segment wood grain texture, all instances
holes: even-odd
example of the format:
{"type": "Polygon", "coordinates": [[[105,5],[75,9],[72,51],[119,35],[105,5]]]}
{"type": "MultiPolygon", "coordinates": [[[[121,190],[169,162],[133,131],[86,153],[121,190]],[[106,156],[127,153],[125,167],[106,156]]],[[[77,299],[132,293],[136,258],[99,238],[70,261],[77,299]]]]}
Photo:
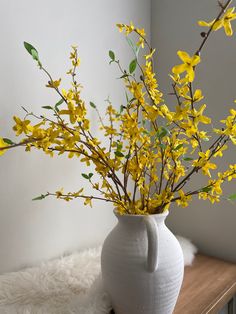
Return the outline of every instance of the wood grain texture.
{"type": "Polygon", "coordinates": [[[185,271],[184,280],[174,313],[175,314],[181,314],[185,313],[192,314],[216,314],[236,293],[236,265],[213,258],[202,255],[197,255],[192,266],[186,266],[185,271]]]}

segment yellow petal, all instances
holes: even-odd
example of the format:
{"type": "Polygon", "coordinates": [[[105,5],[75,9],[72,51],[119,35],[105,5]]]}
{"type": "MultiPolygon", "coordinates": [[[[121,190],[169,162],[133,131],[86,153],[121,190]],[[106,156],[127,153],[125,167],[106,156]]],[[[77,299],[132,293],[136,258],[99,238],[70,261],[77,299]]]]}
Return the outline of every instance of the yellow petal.
{"type": "Polygon", "coordinates": [[[236,145],[236,138],[230,135],[229,136],[233,144],[236,145]]]}
{"type": "Polygon", "coordinates": [[[202,115],[202,114],[206,107],[206,104],[203,104],[200,108],[198,112],[202,115]]]}
{"type": "Polygon", "coordinates": [[[194,66],[196,66],[200,61],[200,56],[196,55],[194,55],[191,61],[191,65],[194,66]]]}
{"type": "Polygon", "coordinates": [[[151,54],[145,55],[145,59],[147,60],[151,58],[152,58],[153,54],[155,53],[155,49],[152,49],[150,53],[151,54]]]}
{"type": "Polygon", "coordinates": [[[186,64],[180,64],[182,65],[177,65],[172,68],[172,72],[175,74],[179,74],[184,72],[184,70],[185,72],[187,67],[186,64]]]}
{"type": "Polygon", "coordinates": [[[202,95],[202,91],[199,89],[197,89],[194,94],[194,98],[193,96],[194,101],[199,101],[205,97],[202,95]]]}
{"type": "Polygon", "coordinates": [[[193,82],[195,75],[194,71],[192,66],[187,66],[186,70],[188,74],[189,80],[189,82],[193,82]]]}
{"type": "Polygon", "coordinates": [[[199,21],[198,22],[199,27],[200,26],[207,27],[211,27],[215,21],[216,20],[214,20],[210,22],[206,22],[201,20],[199,21]]]}
{"type": "Polygon", "coordinates": [[[236,18],[236,13],[232,14],[230,16],[230,21],[235,20],[236,18]]]}
{"type": "MultiPolygon", "coordinates": [[[[0,138],[0,148],[7,147],[8,146],[7,143],[6,144],[2,138],[0,138]]],[[[0,156],[4,154],[6,150],[0,150],[0,156]]]]}
{"type": "Polygon", "coordinates": [[[190,63],[191,61],[191,59],[188,53],[184,51],[178,51],[177,54],[182,61],[186,63],[190,63]]]}
{"type": "Polygon", "coordinates": [[[122,32],[124,27],[124,24],[116,24],[117,28],[118,26],[119,32],[122,32]]]}
{"type": "Polygon", "coordinates": [[[201,117],[201,122],[205,124],[210,124],[211,122],[211,118],[204,116],[201,117]]]}
{"type": "Polygon", "coordinates": [[[233,35],[233,31],[231,25],[229,21],[225,21],[224,25],[224,29],[227,36],[232,36],[233,35]]]}
{"type": "Polygon", "coordinates": [[[215,31],[219,29],[223,26],[223,22],[224,21],[220,20],[218,21],[213,25],[212,29],[215,31]]]}
{"type": "Polygon", "coordinates": [[[235,8],[236,7],[230,7],[232,8],[228,8],[225,15],[232,14],[234,12],[235,8]]]}
{"type": "Polygon", "coordinates": [[[231,116],[232,114],[235,118],[236,114],[236,110],[232,109],[230,109],[231,116]]]}

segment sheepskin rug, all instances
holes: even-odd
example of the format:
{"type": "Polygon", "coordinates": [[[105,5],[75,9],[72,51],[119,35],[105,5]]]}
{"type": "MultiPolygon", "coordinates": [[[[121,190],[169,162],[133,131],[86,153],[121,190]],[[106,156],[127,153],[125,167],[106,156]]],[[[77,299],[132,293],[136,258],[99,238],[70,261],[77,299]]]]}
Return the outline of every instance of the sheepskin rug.
{"type": "MultiPolygon", "coordinates": [[[[58,259],[42,263],[40,266],[26,269],[18,272],[8,273],[0,276],[0,313],[3,314],[106,314],[110,313],[111,307],[110,300],[103,287],[100,271],[100,263],[101,247],[98,247],[80,252],[76,252],[68,256],[62,257],[58,259]]],[[[190,241],[182,237],[177,237],[183,250],[185,265],[190,265],[192,262],[197,249],[190,241]]]]}

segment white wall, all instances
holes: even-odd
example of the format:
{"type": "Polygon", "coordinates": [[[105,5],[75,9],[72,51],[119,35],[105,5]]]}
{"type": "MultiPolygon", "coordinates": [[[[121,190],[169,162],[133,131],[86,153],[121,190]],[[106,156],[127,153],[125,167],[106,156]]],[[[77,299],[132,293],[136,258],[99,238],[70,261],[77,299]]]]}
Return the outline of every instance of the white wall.
{"type": "MultiPolygon", "coordinates": [[[[120,81],[116,80],[119,71],[113,66],[109,66],[108,50],[113,49],[125,64],[129,63],[131,56],[127,43],[114,25],[118,22],[128,23],[132,21],[150,32],[150,1],[136,0],[101,0],[88,1],[76,0],[61,1],[55,0],[48,1],[22,0],[2,0],[0,14],[0,36],[1,40],[0,63],[0,134],[4,137],[13,138],[12,124],[12,118],[14,114],[23,116],[21,105],[40,114],[42,105],[54,104],[58,99],[51,90],[45,88],[46,78],[38,69],[32,59],[23,48],[23,41],[27,41],[33,44],[39,51],[43,64],[48,68],[55,78],[66,77],[65,73],[69,66],[68,56],[71,44],[78,44],[82,63],[80,73],[80,80],[84,87],[83,97],[88,101],[92,100],[102,108],[105,106],[104,100],[109,95],[118,107],[125,98],[120,81]]],[[[51,159],[40,152],[26,153],[21,149],[7,152],[0,160],[0,272],[15,270],[27,265],[32,265],[42,260],[51,258],[70,250],[92,246],[101,243],[115,222],[112,211],[112,206],[102,203],[96,203],[93,209],[86,207],[79,201],[68,203],[51,199],[40,202],[32,202],[31,198],[47,191],[54,191],[63,186],[67,190],[77,190],[82,183],[80,172],[86,171],[77,161],[60,158],[51,159]]],[[[95,117],[91,112],[94,123],[94,130],[98,126],[95,117]]]]}
{"type": "MultiPolygon", "coordinates": [[[[181,62],[176,55],[177,50],[187,50],[190,54],[194,53],[199,46],[201,41],[200,33],[202,29],[197,25],[197,21],[202,19],[207,21],[213,19],[219,11],[216,0],[177,0],[167,0],[163,1],[157,0],[152,0],[152,21],[151,25],[153,46],[157,48],[158,55],[157,70],[161,87],[166,93],[171,91],[170,80],[167,75],[171,70],[172,66],[181,62]]],[[[207,202],[195,200],[190,207],[183,209],[179,207],[173,206],[168,222],[172,230],[181,235],[191,238],[202,252],[229,260],[236,261],[236,230],[235,226],[236,218],[236,206],[224,201],[214,206],[207,202]]],[[[212,36],[207,45],[202,52],[202,63],[199,67],[197,78],[197,86],[203,89],[205,100],[208,106],[207,113],[216,121],[223,118],[231,107],[236,96],[236,82],[235,78],[236,68],[235,58],[236,52],[236,44],[235,35],[232,37],[226,37],[222,29],[212,36]]],[[[226,155],[222,160],[222,168],[226,167],[227,163],[236,163],[236,158],[235,147],[232,147],[231,152],[226,155]]],[[[235,182],[231,182],[233,183],[225,188],[225,196],[236,192],[235,182]]],[[[173,106],[174,99],[167,96],[167,102],[173,106]]],[[[200,179],[196,176],[196,183],[200,184],[200,179]]],[[[236,26],[233,21],[233,27],[236,31],[236,26]]]]}

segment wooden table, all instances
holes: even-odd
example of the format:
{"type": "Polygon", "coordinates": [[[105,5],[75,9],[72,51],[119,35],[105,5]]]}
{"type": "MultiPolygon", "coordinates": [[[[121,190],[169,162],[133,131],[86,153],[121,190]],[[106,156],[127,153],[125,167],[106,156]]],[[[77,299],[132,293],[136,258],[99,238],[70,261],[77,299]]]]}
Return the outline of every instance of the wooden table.
{"type": "Polygon", "coordinates": [[[236,310],[233,307],[233,302],[231,300],[236,293],[236,265],[213,258],[202,255],[197,255],[192,266],[185,267],[185,272],[183,284],[181,290],[174,313],[175,314],[216,314],[219,310],[223,308],[225,304],[229,303],[229,313],[235,314],[236,310]]]}

